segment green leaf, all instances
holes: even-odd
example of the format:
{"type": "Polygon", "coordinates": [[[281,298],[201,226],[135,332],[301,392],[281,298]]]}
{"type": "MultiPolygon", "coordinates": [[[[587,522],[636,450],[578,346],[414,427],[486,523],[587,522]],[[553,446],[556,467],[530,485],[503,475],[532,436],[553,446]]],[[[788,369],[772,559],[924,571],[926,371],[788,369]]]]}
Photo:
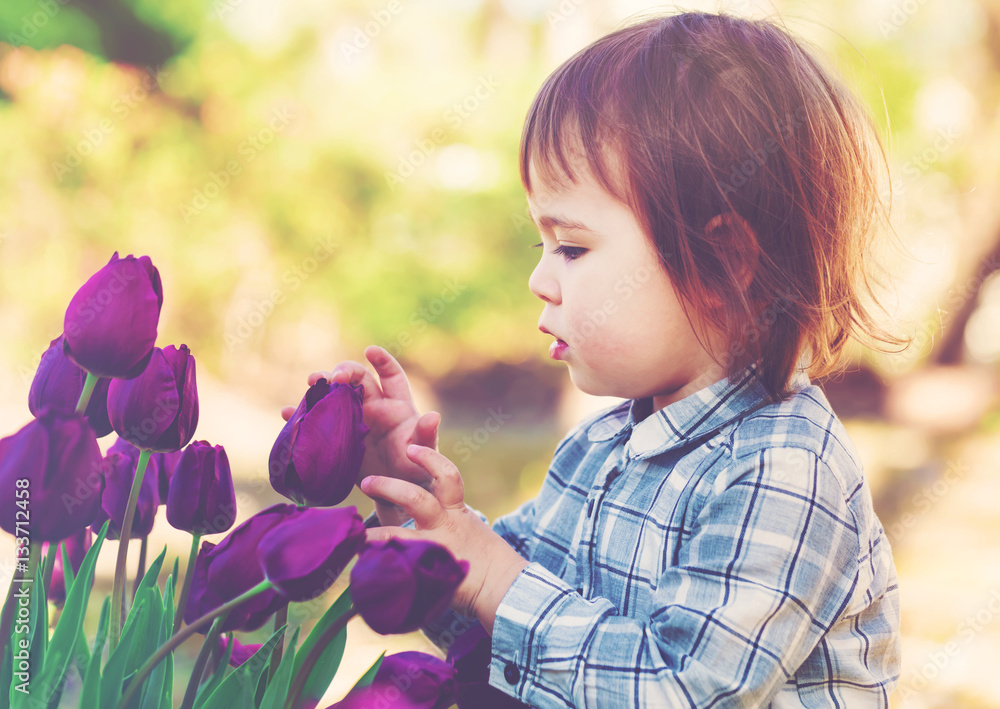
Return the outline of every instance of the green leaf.
{"type": "Polygon", "coordinates": [[[352,689],[358,689],[369,686],[373,681],[376,674],[385,656],[385,651],[383,651],[373,664],[358,680],[352,689]]]}
{"type": "Polygon", "coordinates": [[[179,561],[178,557],[175,557],[171,576],[170,577],[174,586],[173,594],[176,598],[177,591],[176,586],[178,577],[179,569],[179,561]]]}
{"type": "Polygon", "coordinates": [[[261,673],[266,670],[269,664],[271,653],[278,640],[283,635],[286,625],[276,630],[254,655],[229,674],[208,698],[204,706],[213,709],[231,709],[235,707],[254,707],[254,697],[261,673]]]}
{"type": "Polygon", "coordinates": [[[100,690],[100,668],[104,645],[107,638],[110,615],[110,597],[106,597],[104,601],[99,619],[98,629],[91,660],[86,669],[81,692],[80,709],[90,709],[99,706],[100,690]]]}
{"type": "Polygon", "coordinates": [[[166,552],[166,546],[165,546],[158,556],[149,566],[141,582],[136,590],[136,598],[145,588],[158,588],[158,577],[164,561],[166,552]]]}
{"type": "MultiPolygon", "coordinates": [[[[169,696],[170,700],[168,706],[172,706],[172,685],[173,653],[164,658],[153,670],[147,680],[141,704],[142,709],[159,709],[165,698],[169,696]]],[[[161,602],[160,623],[157,633],[157,648],[166,643],[172,635],[173,617],[173,592],[171,582],[168,578],[165,588],[165,593],[161,602]]]]}
{"type": "Polygon", "coordinates": [[[194,709],[203,709],[218,686],[223,682],[226,677],[232,652],[235,646],[235,640],[233,636],[230,636],[229,640],[224,651],[223,651],[211,680],[200,687],[195,702],[194,709]]]}
{"type": "MultiPolygon", "coordinates": [[[[33,692],[37,700],[47,703],[55,696],[61,693],[70,662],[83,635],[82,629],[92,587],[93,577],[98,556],[106,535],[106,527],[103,527],[88,551],[75,578],[67,577],[66,598],[58,623],[55,629],[43,664],[37,666],[42,667],[37,687],[33,692]]],[[[84,651],[89,662],[89,654],[84,647],[84,651]]],[[[64,563],[69,559],[64,555],[64,563]]]]}
{"type": "MultiPolygon", "coordinates": [[[[159,646],[159,633],[163,612],[163,603],[159,588],[154,586],[141,589],[141,596],[144,601],[141,612],[132,623],[136,626],[136,633],[133,642],[131,651],[125,662],[124,673],[126,678],[137,670],[155,653],[159,646]]],[[[137,595],[137,604],[129,614],[127,623],[133,620],[134,611],[139,608],[138,599],[141,597],[137,595]]]]}
{"type": "Polygon", "coordinates": [[[139,625],[135,619],[146,613],[142,605],[147,604],[149,597],[146,593],[141,598],[137,596],[137,602],[133,607],[125,624],[119,643],[112,652],[104,668],[101,684],[101,698],[100,707],[115,707],[121,698],[124,679],[127,675],[126,666],[132,653],[133,638],[139,625]]]}
{"type": "Polygon", "coordinates": [[[292,671],[295,661],[295,652],[300,630],[297,628],[284,654],[276,672],[266,690],[258,709],[281,709],[286,701],[292,676],[292,671]]]}
{"type": "MultiPolygon", "coordinates": [[[[40,691],[45,698],[43,702],[47,703],[49,693],[45,691],[46,687],[35,674],[35,668],[43,667],[47,655],[48,637],[48,621],[45,579],[45,572],[49,563],[54,559],[54,549],[50,549],[49,554],[42,559],[30,584],[22,584],[18,592],[24,591],[30,595],[28,625],[25,629],[30,634],[29,645],[29,664],[31,675],[27,684],[28,692],[17,690],[18,686],[25,687],[15,675],[10,687],[10,706],[14,709],[39,706],[34,699],[40,691]]],[[[11,640],[11,647],[20,649],[20,644],[25,638],[16,638],[20,633],[15,632],[11,640]]],[[[18,629],[20,615],[15,613],[14,630],[18,629]]]]}
{"type": "Polygon", "coordinates": [[[64,542],[60,542],[58,546],[61,551],[61,555],[64,577],[64,588],[68,593],[68,590],[72,585],[74,577],[74,572],[72,568],[72,564],[70,560],[68,551],[64,542]]]}
{"type": "MultiPolygon", "coordinates": [[[[305,684],[301,697],[319,700],[331,683],[340,665],[346,644],[346,627],[329,643],[316,663],[305,684]]],[[[322,634],[336,621],[348,612],[351,606],[350,589],[349,586],[323,615],[314,627],[297,653],[292,677],[297,676],[310,651],[322,634]]]]}

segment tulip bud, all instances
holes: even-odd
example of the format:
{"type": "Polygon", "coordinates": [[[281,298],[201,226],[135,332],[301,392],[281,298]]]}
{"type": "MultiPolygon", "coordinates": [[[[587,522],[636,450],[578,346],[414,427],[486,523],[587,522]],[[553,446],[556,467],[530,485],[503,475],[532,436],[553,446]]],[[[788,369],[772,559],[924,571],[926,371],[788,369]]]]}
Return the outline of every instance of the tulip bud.
{"type": "MultiPolygon", "coordinates": [[[[85,527],[63,540],[60,544],[65,546],[75,578],[80,568],[84,558],[92,543],[92,535],[89,527],[85,527]]],[[[61,606],[65,603],[66,593],[65,578],[62,549],[55,545],[45,545],[45,547],[56,549],[52,575],[47,598],[57,606],[61,606]]],[[[47,549],[43,547],[43,554],[47,553],[47,549]]]]}
{"type": "MultiPolygon", "coordinates": [[[[233,642],[233,647],[228,664],[233,667],[239,667],[252,657],[262,646],[262,644],[243,644],[237,638],[232,638],[233,642]]],[[[220,634],[218,640],[218,644],[220,655],[225,652],[228,645],[228,639],[220,634]]]]}
{"type": "Polygon", "coordinates": [[[26,523],[33,541],[59,542],[93,521],[99,507],[104,480],[103,462],[94,431],[83,417],[61,409],[46,407],[39,412],[38,417],[16,433],[0,440],[0,527],[16,536],[24,536],[26,523]],[[21,533],[17,534],[17,523],[21,520],[21,533]]]}
{"type": "Polygon", "coordinates": [[[236,510],[235,495],[228,458],[223,446],[214,446],[204,441],[196,441],[184,449],[170,482],[166,508],[167,520],[174,528],[194,534],[211,534],[224,532],[231,528],[235,520],[236,510]]]}
{"type": "MultiPolygon", "coordinates": [[[[33,416],[46,406],[51,406],[71,411],[75,409],[84,385],[86,373],[63,353],[63,337],[61,336],[51,341],[49,348],[43,353],[29,392],[28,406],[33,416]]],[[[99,439],[113,431],[107,412],[107,394],[110,380],[101,378],[96,384],[85,412],[85,417],[99,439]]]]}
{"type": "Polygon", "coordinates": [[[160,452],[175,451],[185,446],[192,438],[198,422],[199,410],[195,371],[195,360],[185,344],[178,349],[171,345],[164,349],[154,348],[148,366],[139,376],[129,380],[116,379],[111,382],[108,394],[108,411],[111,422],[119,436],[141,449],[160,452]]]}
{"type": "Polygon", "coordinates": [[[108,264],[91,277],[74,295],[65,314],[63,347],[67,356],[81,368],[100,377],[132,378],[139,375],[145,368],[156,340],[158,321],[163,298],[159,274],[148,256],[136,258],[130,255],[121,260],[116,251],[108,264]]]}
{"type": "Polygon", "coordinates": [[[278,591],[292,601],[300,602],[317,597],[335,581],[365,540],[364,524],[355,507],[340,508],[304,508],[296,511],[264,535],[258,547],[258,556],[261,568],[267,579],[273,583],[278,591]],[[305,545],[309,553],[302,553],[305,545]]]}
{"type": "Polygon", "coordinates": [[[456,638],[449,648],[446,660],[454,665],[456,685],[455,701],[459,709],[516,709],[529,706],[489,684],[492,641],[483,626],[477,622],[456,638]]]}
{"type": "Polygon", "coordinates": [[[366,687],[354,690],[342,701],[334,705],[337,709],[358,709],[383,706],[402,707],[409,709],[446,709],[454,704],[455,680],[455,670],[450,664],[428,654],[415,651],[408,651],[385,656],[371,684],[366,687]]]}
{"type": "Polygon", "coordinates": [[[272,487],[279,493],[303,505],[327,507],[339,504],[348,496],[356,482],[365,451],[364,438],[369,430],[362,420],[362,388],[337,383],[331,384],[321,378],[308,391],[279,434],[270,453],[269,468],[272,487]]]}
{"type": "MultiPolygon", "coordinates": [[[[195,563],[185,614],[185,622],[189,623],[256,586],[265,579],[257,558],[257,548],[264,535],[297,509],[293,504],[278,504],[261,511],[232,530],[218,545],[204,541],[195,563]]],[[[269,590],[256,595],[233,609],[220,629],[224,632],[257,629],[275,612],[288,602],[275,591],[269,590]]]]}
{"type": "MultiPolygon", "coordinates": [[[[120,437],[109,450],[105,460],[106,482],[102,497],[101,504],[91,528],[96,534],[106,520],[111,519],[107,535],[107,539],[119,539],[123,522],[141,451],[120,437]]],[[[147,536],[152,530],[159,502],[156,463],[150,456],[141,484],[132,522],[131,538],[139,538],[147,536]]]]}
{"type": "Polygon", "coordinates": [[[411,632],[439,618],[447,608],[455,591],[466,576],[469,566],[468,561],[456,561],[447,549],[435,543],[417,540],[391,539],[385,542],[365,543],[351,572],[352,597],[356,608],[369,627],[381,634],[391,634],[411,632]]]}

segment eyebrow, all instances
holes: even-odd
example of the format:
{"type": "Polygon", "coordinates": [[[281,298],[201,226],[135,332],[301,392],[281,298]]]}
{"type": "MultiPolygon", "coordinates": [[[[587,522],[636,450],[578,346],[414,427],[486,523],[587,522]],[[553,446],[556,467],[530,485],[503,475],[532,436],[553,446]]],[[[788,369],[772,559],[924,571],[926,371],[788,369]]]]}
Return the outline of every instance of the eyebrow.
{"type": "Polygon", "coordinates": [[[576,229],[594,232],[591,228],[580,222],[575,221],[552,215],[546,215],[536,218],[532,215],[533,219],[538,226],[543,228],[550,229],[554,227],[558,227],[566,229],[576,229]]]}

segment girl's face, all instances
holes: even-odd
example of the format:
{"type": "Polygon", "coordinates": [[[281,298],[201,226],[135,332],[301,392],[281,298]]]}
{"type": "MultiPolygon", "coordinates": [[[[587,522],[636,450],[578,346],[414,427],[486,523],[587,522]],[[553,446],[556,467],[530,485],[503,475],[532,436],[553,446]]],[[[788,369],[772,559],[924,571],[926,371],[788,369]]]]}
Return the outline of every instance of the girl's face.
{"type": "MultiPolygon", "coordinates": [[[[653,411],[681,399],[727,376],[698,341],[670,280],[631,209],[601,187],[580,159],[573,167],[578,182],[561,185],[542,181],[533,162],[530,166],[531,193],[527,196],[530,212],[540,232],[542,255],[528,282],[531,292],[545,303],[538,328],[554,337],[549,356],[567,363],[571,379],[578,388],[588,394],[626,398],[653,397],[653,411]]],[[[708,336],[715,353],[725,352],[724,338],[716,331],[708,336]]]]}

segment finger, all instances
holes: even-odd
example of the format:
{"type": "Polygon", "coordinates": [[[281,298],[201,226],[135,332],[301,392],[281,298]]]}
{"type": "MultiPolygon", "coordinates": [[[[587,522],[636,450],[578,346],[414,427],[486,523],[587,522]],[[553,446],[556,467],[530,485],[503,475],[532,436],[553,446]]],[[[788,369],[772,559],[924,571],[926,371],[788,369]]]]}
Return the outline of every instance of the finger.
{"type": "Polygon", "coordinates": [[[366,537],[365,542],[384,542],[393,539],[400,539],[413,540],[422,539],[422,536],[416,531],[408,528],[396,527],[378,527],[366,529],[365,533],[366,537]]]}
{"type": "Polygon", "coordinates": [[[363,389],[363,404],[367,404],[372,399],[382,398],[383,393],[381,388],[369,369],[360,363],[352,361],[344,361],[337,364],[332,371],[316,372],[309,376],[310,386],[323,377],[330,383],[340,383],[354,386],[360,384],[363,389]]]}
{"type": "Polygon", "coordinates": [[[434,481],[434,495],[442,508],[449,509],[464,509],[464,485],[458,468],[447,458],[431,448],[412,444],[407,447],[407,456],[414,462],[421,466],[430,474],[434,481]]]}
{"type": "Polygon", "coordinates": [[[281,416],[283,420],[287,422],[295,411],[296,407],[292,406],[286,406],[281,409],[281,416]]]}
{"type": "Polygon", "coordinates": [[[435,526],[442,514],[441,506],[431,493],[416,485],[399,479],[373,475],[364,479],[360,485],[362,492],[371,497],[397,504],[401,507],[412,517],[419,527],[426,527],[431,528],[435,526]]]}
{"type": "Polygon", "coordinates": [[[428,447],[436,450],[438,443],[438,433],[441,417],[439,413],[431,411],[422,415],[415,426],[414,442],[419,445],[428,447]]]}
{"type": "Polygon", "coordinates": [[[404,371],[395,358],[386,350],[378,346],[373,345],[366,348],[365,355],[378,374],[382,389],[387,397],[412,403],[412,396],[409,383],[404,371]]]}
{"type": "Polygon", "coordinates": [[[318,371],[310,374],[307,379],[308,386],[313,386],[320,378],[325,379],[330,382],[333,376],[332,372],[326,371],[318,371]]]}

